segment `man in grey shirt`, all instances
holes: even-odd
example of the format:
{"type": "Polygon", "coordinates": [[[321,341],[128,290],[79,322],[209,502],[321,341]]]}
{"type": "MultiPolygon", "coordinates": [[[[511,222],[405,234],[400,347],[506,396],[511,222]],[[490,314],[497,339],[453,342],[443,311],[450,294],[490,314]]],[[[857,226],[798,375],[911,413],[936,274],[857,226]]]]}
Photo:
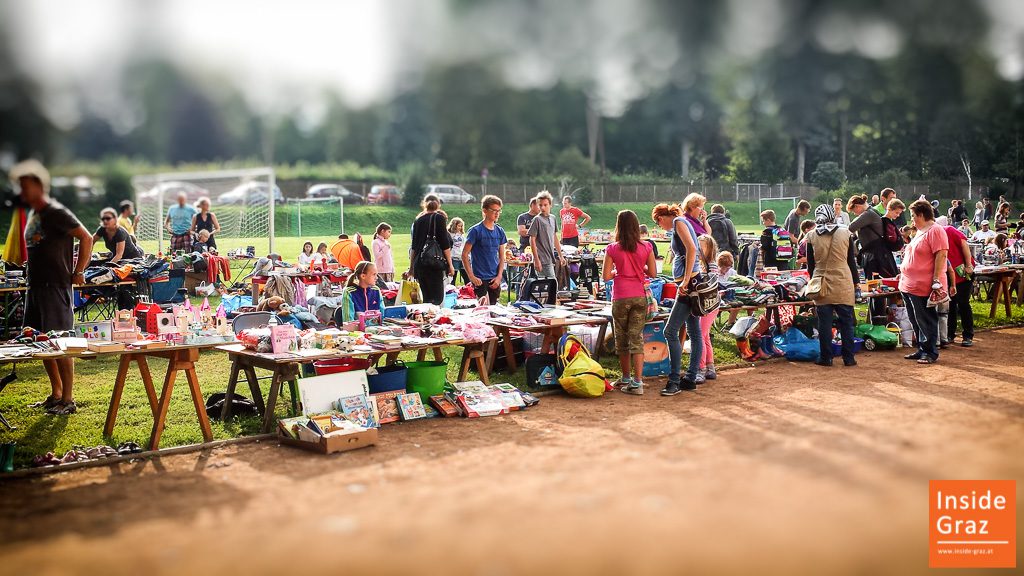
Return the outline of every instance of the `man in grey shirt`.
{"type": "Polygon", "coordinates": [[[546,191],[541,191],[537,197],[538,205],[540,212],[532,221],[529,230],[530,244],[533,255],[533,266],[540,277],[555,278],[554,259],[556,254],[562,266],[566,265],[565,257],[561,253],[560,244],[555,240],[556,224],[555,216],[551,215],[552,196],[546,191]]]}
{"type": "Polygon", "coordinates": [[[795,209],[791,210],[784,223],[784,229],[788,230],[795,243],[800,235],[800,228],[801,218],[809,213],[811,207],[809,202],[805,200],[800,200],[795,209]]]}

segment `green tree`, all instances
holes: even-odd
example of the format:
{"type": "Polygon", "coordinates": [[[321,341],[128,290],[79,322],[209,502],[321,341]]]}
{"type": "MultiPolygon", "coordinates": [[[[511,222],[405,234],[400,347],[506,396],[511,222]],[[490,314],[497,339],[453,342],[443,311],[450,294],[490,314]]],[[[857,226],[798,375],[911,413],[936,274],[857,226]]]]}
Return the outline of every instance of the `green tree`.
{"type": "Polygon", "coordinates": [[[405,206],[419,206],[425,193],[426,185],[429,173],[425,165],[420,162],[409,162],[401,166],[398,171],[398,175],[399,185],[403,192],[402,201],[405,206]]]}
{"type": "Polygon", "coordinates": [[[811,177],[811,183],[823,191],[828,192],[838,190],[842,187],[844,176],[837,162],[829,161],[819,162],[811,177]]]}
{"type": "Polygon", "coordinates": [[[379,165],[385,168],[393,169],[406,163],[417,162],[427,164],[433,160],[434,134],[430,115],[422,95],[417,92],[406,92],[395,98],[385,110],[384,119],[379,126],[376,135],[376,154],[379,165]]]}

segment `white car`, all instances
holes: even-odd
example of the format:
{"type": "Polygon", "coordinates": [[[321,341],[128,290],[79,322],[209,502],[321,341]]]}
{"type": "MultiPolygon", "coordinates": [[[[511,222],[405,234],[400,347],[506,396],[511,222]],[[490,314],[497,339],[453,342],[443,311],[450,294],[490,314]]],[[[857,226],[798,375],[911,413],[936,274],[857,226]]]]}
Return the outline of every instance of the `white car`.
{"type": "MultiPolygon", "coordinates": [[[[248,204],[252,205],[267,204],[270,196],[268,192],[269,185],[264,182],[247,182],[237,186],[230,191],[219,196],[215,204],[228,205],[248,204]]],[[[282,203],[284,200],[283,195],[279,187],[275,185],[273,191],[274,203],[282,203]]]]}
{"type": "Polygon", "coordinates": [[[201,198],[210,196],[208,190],[190,182],[176,181],[159,182],[159,184],[139,194],[137,198],[141,203],[145,200],[149,200],[155,204],[161,190],[164,200],[164,205],[167,206],[176,203],[178,194],[182,192],[186,194],[188,203],[193,204],[201,198]]]}
{"type": "Polygon", "coordinates": [[[455,204],[468,204],[476,202],[476,198],[472,195],[468,193],[460,187],[454,185],[432,184],[427,186],[426,194],[435,194],[442,203],[455,204]]]}

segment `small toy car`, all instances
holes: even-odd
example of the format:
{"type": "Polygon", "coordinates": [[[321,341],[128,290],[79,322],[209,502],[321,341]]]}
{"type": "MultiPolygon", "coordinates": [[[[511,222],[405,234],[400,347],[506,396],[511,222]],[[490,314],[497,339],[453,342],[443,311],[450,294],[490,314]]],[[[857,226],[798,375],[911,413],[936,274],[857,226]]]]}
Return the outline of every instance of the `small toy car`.
{"type": "Polygon", "coordinates": [[[891,331],[885,326],[864,323],[855,327],[855,336],[864,339],[864,349],[870,351],[878,349],[896,349],[898,341],[898,334],[891,331]]]}

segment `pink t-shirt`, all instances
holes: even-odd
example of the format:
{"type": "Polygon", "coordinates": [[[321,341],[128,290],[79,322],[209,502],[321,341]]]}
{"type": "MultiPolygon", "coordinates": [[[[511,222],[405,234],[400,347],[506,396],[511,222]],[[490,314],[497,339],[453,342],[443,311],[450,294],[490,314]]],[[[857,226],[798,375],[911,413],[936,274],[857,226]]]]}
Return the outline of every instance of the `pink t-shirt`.
{"type": "MultiPolygon", "coordinates": [[[[899,283],[899,290],[918,296],[927,297],[931,292],[931,287],[934,276],[935,264],[935,252],[942,250],[948,250],[949,244],[945,229],[941,226],[933,224],[924,232],[919,231],[905,249],[899,283]]],[[[948,282],[946,274],[942,273],[939,280],[943,288],[948,290],[948,282]]]]}
{"type": "Polygon", "coordinates": [[[628,252],[616,242],[609,245],[606,250],[606,254],[612,259],[615,269],[613,280],[612,299],[615,300],[645,296],[644,286],[646,262],[652,249],[649,243],[641,241],[637,245],[635,252],[628,252]]]}

